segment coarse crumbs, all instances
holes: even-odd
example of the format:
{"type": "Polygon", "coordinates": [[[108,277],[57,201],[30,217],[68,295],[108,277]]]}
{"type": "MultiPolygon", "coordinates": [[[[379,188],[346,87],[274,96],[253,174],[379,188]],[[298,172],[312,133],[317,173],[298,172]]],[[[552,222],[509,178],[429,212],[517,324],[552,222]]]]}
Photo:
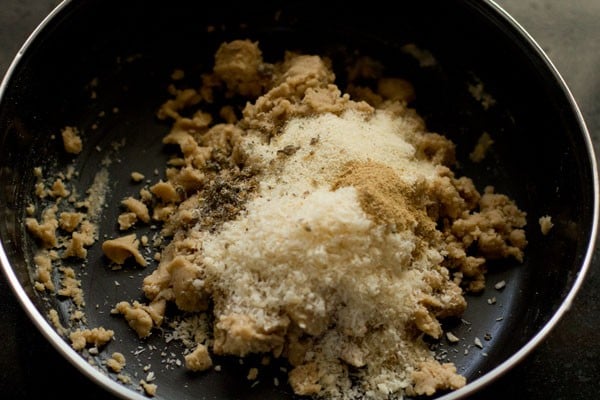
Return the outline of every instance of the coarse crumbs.
{"type": "Polygon", "coordinates": [[[546,215],[539,218],[538,222],[540,226],[541,233],[544,235],[548,235],[550,231],[554,226],[554,224],[552,221],[552,217],[548,215],[546,215]]]}
{"type": "Polygon", "coordinates": [[[488,132],[484,132],[479,138],[475,147],[469,155],[469,157],[473,162],[478,163],[482,161],[490,148],[494,142],[488,132]]]}

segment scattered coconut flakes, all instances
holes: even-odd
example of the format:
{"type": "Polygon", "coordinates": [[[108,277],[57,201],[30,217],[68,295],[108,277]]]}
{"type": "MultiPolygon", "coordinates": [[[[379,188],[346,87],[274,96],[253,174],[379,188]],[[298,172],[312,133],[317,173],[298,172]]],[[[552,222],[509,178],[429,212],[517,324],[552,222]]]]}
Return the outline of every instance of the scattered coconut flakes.
{"type": "Polygon", "coordinates": [[[146,379],[146,381],[149,382],[151,382],[156,379],[155,377],[155,373],[152,371],[151,371],[147,374],[146,379]]]}
{"type": "Polygon", "coordinates": [[[504,288],[506,285],[506,281],[504,280],[502,280],[498,282],[494,285],[494,287],[496,290],[500,290],[504,288]]]}
{"type": "Polygon", "coordinates": [[[483,349],[483,345],[481,341],[478,337],[475,337],[474,342],[475,346],[476,346],[481,349],[483,349]]]}
{"type": "Polygon", "coordinates": [[[446,332],[446,334],[447,340],[451,343],[456,343],[460,341],[460,339],[451,332],[446,332]]]}
{"type": "Polygon", "coordinates": [[[144,180],[145,176],[139,172],[134,171],[134,172],[131,173],[131,177],[132,181],[137,182],[135,183],[140,182],[144,180]]]}

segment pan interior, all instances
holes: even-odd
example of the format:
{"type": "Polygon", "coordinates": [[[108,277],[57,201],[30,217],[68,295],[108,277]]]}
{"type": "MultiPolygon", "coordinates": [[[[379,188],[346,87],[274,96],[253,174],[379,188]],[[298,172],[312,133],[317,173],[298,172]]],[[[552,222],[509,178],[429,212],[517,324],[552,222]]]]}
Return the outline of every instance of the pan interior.
{"type": "MultiPolygon", "coordinates": [[[[222,41],[244,38],[259,42],[267,60],[280,59],[285,50],[330,55],[336,68],[343,68],[344,57],[357,52],[379,60],[415,85],[417,94],[416,109],[425,117],[429,130],[442,133],[456,143],[460,166],[456,174],[470,176],[479,189],[490,184],[516,201],[528,214],[527,235],[529,242],[524,263],[504,262],[491,265],[486,289],[482,295],[467,297],[469,305],[462,321],[448,321],[448,328],[462,340],[454,346],[443,341],[436,345],[439,357],[454,362],[469,381],[484,375],[521,348],[549,321],[568,293],[580,269],[592,230],[593,196],[592,170],[580,125],[553,73],[524,38],[483,3],[466,1],[428,2],[407,5],[401,14],[386,12],[385,2],[375,2],[367,13],[347,3],[288,2],[284,5],[239,3],[213,4],[207,10],[183,1],[170,2],[166,8],[140,1],[95,0],[72,3],[65,7],[30,47],[13,74],[0,106],[1,192],[0,231],[5,252],[30,297],[44,315],[53,307],[67,320],[70,303],[53,297],[47,299],[35,293],[28,272],[36,245],[24,230],[25,207],[35,201],[33,167],[42,166],[50,174],[63,170],[73,160],[61,151],[61,143],[55,139],[66,124],[79,127],[84,133],[87,147],[75,161],[80,193],[87,189],[108,155],[112,161],[107,167],[111,182],[106,203],[112,205],[140,190],[128,178],[132,170],[150,177],[164,166],[170,152],[160,141],[170,127],[156,119],[156,110],[166,98],[171,73],[176,68],[184,69],[192,85],[211,66],[213,54],[222,41]],[[469,161],[468,155],[483,131],[495,138],[494,150],[480,165],[469,161]],[[481,81],[497,102],[487,110],[469,93],[468,87],[481,81]],[[401,49],[408,43],[430,51],[437,63],[425,66],[401,49]],[[542,236],[536,219],[550,214],[555,225],[550,236],[542,236]],[[501,291],[492,287],[499,280],[507,283],[501,291]],[[110,146],[125,138],[125,147],[110,146]],[[478,338],[484,348],[473,345],[478,338]]],[[[160,390],[157,398],[294,398],[284,385],[276,385],[272,377],[284,383],[287,377],[278,364],[272,364],[257,385],[245,379],[249,367],[259,365],[260,359],[218,359],[223,370],[196,375],[186,372],[173,361],[181,351],[176,341],[167,343],[160,332],[145,341],[138,340],[122,319],[111,316],[109,310],[120,300],[142,300],[141,280],[155,264],[144,270],[133,267],[110,271],[98,245],[92,246],[86,265],[72,264],[80,274],[86,298],[88,325],[110,327],[117,337],[97,359],[116,351],[130,356],[133,348],[137,361],[127,363],[131,373],[143,378],[150,364],[160,390]]],[[[100,231],[110,236],[119,234],[114,224],[119,207],[107,207],[101,218],[100,231]]]]}

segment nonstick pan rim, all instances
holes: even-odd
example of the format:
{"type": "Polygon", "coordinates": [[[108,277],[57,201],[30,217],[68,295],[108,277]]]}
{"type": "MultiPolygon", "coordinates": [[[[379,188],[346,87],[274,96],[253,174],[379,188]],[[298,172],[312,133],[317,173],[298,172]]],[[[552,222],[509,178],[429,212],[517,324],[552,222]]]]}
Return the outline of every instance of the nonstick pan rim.
{"type": "MultiPolygon", "coordinates": [[[[564,94],[578,123],[578,127],[583,137],[593,179],[593,218],[588,245],[576,278],[565,299],[549,321],[518,351],[502,363],[481,377],[471,382],[461,389],[439,397],[440,400],[460,399],[472,394],[497,379],[521,361],[541,343],[569,309],[588,272],[597,237],[599,209],[598,167],[590,135],[578,106],[569,88],[553,63],[533,38],[512,16],[493,0],[477,1],[488,15],[495,14],[501,22],[523,39],[524,43],[531,52],[533,57],[537,57],[553,76],[564,94]]],[[[135,400],[147,400],[147,397],[123,386],[96,369],[85,360],[63,340],[36,307],[28,296],[11,267],[3,246],[0,246],[0,263],[8,282],[21,305],[29,317],[42,334],[60,354],[85,375],[97,384],[120,398],[135,400]]],[[[74,1],[70,0],[63,0],[46,17],[29,36],[12,61],[0,85],[0,99],[3,98],[12,76],[23,56],[35,40],[50,23],[74,1]]]]}

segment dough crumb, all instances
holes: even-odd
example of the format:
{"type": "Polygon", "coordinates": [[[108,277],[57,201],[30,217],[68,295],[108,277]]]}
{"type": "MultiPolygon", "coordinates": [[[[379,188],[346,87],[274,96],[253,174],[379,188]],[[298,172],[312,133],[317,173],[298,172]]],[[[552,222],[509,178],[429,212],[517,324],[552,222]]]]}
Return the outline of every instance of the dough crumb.
{"type": "Polygon", "coordinates": [[[35,218],[26,218],[25,224],[29,232],[39,239],[45,248],[51,248],[57,246],[57,242],[56,231],[59,225],[59,223],[56,218],[57,206],[52,206],[42,212],[42,223],[38,222],[35,218]]]}
{"type": "Polygon", "coordinates": [[[84,218],[84,214],[77,212],[61,212],[59,222],[60,228],[68,232],[73,232],[77,228],[84,218]]]}
{"type": "Polygon", "coordinates": [[[483,161],[487,152],[494,142],[491,137],[487,132],[484,132],[479,138],[477,143],[473,151],[469,154],[469,158],[476,163],[483,161]]]}
{"type": "Polygon", "coordinates": [[[213,364],[207,348],[204,344],[198,344],[192,353],[185,356],[185,364],[188,369],[192,371],[203,371],[209,369],[213,364]]]}
{"type": "Polygon", "coordinates": [[[420,363],[417,370],[412,373],[414,384],[408,391],[409,395],[426,395],[431,396],[439,390],[454,390],[463,387],[466,383],[465,378],[457,374],[455,364],[448,363],[440,364],[428,361],[420,363]]]}
{"type": "Polygon", "coordinates": [[[52,184],[51,188],[48,192],[49,195],[55,198],[60,197],[65,198],[69,196],[70,192],[66,187],[63,181],[59,178],[60,179],[56,179],[54,183],[52,184]]]}
{"type": "Polygon", "coordinates": [[[143,202],[132,197],[128,197],[121,202],[129,211],[134,213],[138,219],[146,223],[150,222],[150,216],[148,208],[143,202]]]}
{"type": "Polygon", "coordinates": [[[104,241],[102,245],[102,249],[105,255],[116,264],[123,265],[128,258],[133,257],[138,264],[142,266],[146,266],[147,262],[139,251],[139,241],[136,234],[132,234],[117,238],[104,241]]]}
{"type": "Polygon", "coordinates": [[[144,391],[146,395],[153,397],[156,395],[157,390],[158,386],[155,384],[146,382],[145,380],[140,380],[140,385],[144,391]]]}
{"type": "Polygon", "coordinates": [[[154,325],[158,326],[161,324],[164,313],[164,302],[156,302],[149,306],[144,305],[136,301],[131,304],[125,301],[121,301],[110,312],[114,314],[122,314],[132,329],[137,333],[140,338],[144,338],[149,336],[154,325]]]}
{"type": "Polygon", "coordinates": [[[82,150],[82,140],[76,127],[68,126],[61,131],[64,148],[67,153],[74,154],[79,154],[82,150]]]}
{"type": "Polygon", "coordinates": [[[185,73],[183,70],[179,69],[175,69],[172,73],[171,75],[171,79],[176,81],[179,80],[183,79],[185,77],[185,73]]]}
{"type": "Polygon", "coordinates": [[[99,327],[100,328],[86,329],[78,329],[74,331],[69,335],[71,342],[72,347],[76,350],[82,350],[88,345],[92,345],[97,348],[102,347],[112,339],[114,335],[114,331],[99,327]]]}
{"type": "Polygon", "coordinates": [[[319,374],[317,364],[313,362],[296,367],[292,370],[290,372],[288,376],[289,383],[296,394],[303,396],[309,396],[318,394],[321,390],[321,386],[319,383],[319,374]]]}
{"type": "Polygon", "coordinates": [[[132,181],[137,182],[135,183],[143,181],[145,177],[143,174],[134,171],[134,172],[131,173],[131,177],[132,181]]]}
{"type": "Polygon", "coordinates": [[[63,277],[61,281],[61,288],[56,292],[61,296],[70,297],[77,306],[80,307],[85,306],[83,290],[81,288],[81,281],[76,278],[75,272],[73,268],[69,267],[60,266],[59,269],[63,274],[63,277]]]}
{"type": "Polygon", "coordinates": [[[484,85],[480,80],[476,79],[474,83],[468,85],[468,89],[470,93],[473,97],[476,100],[480,103],[484,110],[488,110],[491,107],[496,104],[496,100],[485,90],[484,85]]]}
{"type": "Polygon", "coordinates": [[[126,212],[119,215],[117,220],[119,227],[120,230],[123,231],[130,229],[134,225],[137,220],[137,217],[135,213],[131,212],[126,212]]]}
{"type": "Polygon", "coordinates": [[[59,317],[58,313],[55,309],[51,309],[48,314],[48,318],[57,331],[60,335],[66,335],[67,331],[67,330],[62,324],[59,317]]]}
{"type": "Polygon", "coordinates": [[[34,256],[35,274],[35,288],[39,291],[43,291],[48,290],[53,291],[55,290],[55,286],[52,280],[52,261],[47,250],[41,250],[34,256]]]}
{"type": "Polygon", "coordinates": [[[552,221],[552,217],[548,215],[539,218],[539,223],[542,235],[547,235],[553,227],[554,225],[552,221]]]}
{"type": "Polygon", "coordinates": [[[118,373],[122,371],[126,364],[126,360],[124,355],[123,354],[118,352],[114,352],[109,359],[106,360],[106,366],[112,371],[116,373],[118,373]]]}
{"type": "Polygon", "coordinates": [[[250,368],[247,375],[247,380],[253,381],[257,379],[259,371],[257,370],[259,369],[252,367],[254,368],[250,368]]]}

